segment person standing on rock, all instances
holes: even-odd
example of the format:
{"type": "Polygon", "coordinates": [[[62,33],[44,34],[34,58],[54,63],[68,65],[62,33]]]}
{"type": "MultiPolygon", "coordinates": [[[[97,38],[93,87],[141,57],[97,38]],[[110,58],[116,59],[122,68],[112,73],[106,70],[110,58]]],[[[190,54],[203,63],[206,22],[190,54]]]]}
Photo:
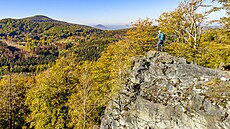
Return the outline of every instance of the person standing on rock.
{"type": "Polygon", "coordinates": [[[161,30],[159,30],[158,39],[157,47],[157,51],[159,51],[159,47],[161,46],[161,51],[163,52],[164,51],[164,47],[165,35],[162,31],[161,33],[161,30]]]}

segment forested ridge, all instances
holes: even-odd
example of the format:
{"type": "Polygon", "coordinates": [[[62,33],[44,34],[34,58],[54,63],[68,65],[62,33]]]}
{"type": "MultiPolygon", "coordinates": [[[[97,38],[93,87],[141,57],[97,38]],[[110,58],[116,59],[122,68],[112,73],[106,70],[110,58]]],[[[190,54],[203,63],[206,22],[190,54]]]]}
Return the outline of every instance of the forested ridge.
{"type": "Polygon", "coordinates": [[[0,128],[9,129],[15,128],[54,129],[59,128],[78,129],[95,128],[99,127],[104,110],[108,103],[112,98],[126,82],[125,79],[128,75],[133,62],[133,57],[142,56],[147,52],[156,48],[158,30],[162,30],[166,34],[165,51],[170,54],[179,57],[184,57],[189,61],[205,67],[214,68],[218,68],[224,70],[230,70],[230,53],[229,2],[220,1],[222,9],[226,9],[227,13],[225,17],[220,20],[221,27],[207,29],[203,29],[202,24],[207,16],[213,11],[219,11],[216,8],[204,14],[198,13],[195,9],[200,8],[204,1],[200,0],[185,0],[173,11],[163,13],[157,20],[159,26],[153,26],[153,21],[150,19],[140,19],[136,21],[130,29],[107,31],[81,25],[72,24],[51,19],[45,16],[38,16],[21,19],[6,19],[0,20],[0,74],[1,78],[0,83],[0,128]]]}
{"type": "Polygon", "coordinates": [[[104,49],[107,46],[111,43],[118,41],[125,33],[128,30],[110,31],[104,31],[87,26],[68,23],[60,21],[54,20],[45,16],[38,15],[36,16],[20,19],[4,19],[0,20],[0,45],[1,53],[0,62],[1,60],[0,69],[0,75],[3,75],[9,73],[31,72],[36,73],[42,71],[46,69],[54,63],[58,57],[63,56],[66,50],[71,51],[79,56],[79,60],[96,60],[104,49]]]}

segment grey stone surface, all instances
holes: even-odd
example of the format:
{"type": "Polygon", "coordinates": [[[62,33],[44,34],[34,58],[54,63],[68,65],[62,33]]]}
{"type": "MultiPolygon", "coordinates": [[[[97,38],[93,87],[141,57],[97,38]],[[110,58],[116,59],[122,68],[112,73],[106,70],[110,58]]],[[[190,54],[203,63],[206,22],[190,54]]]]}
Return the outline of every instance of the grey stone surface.
{"type": "Polygon", "coordinates": [[[220,90],[217,92],[209,93],[213,88],[207,85],[209,82],[216,79],[225,85],[230,87],[229,77],[229,73],[202,67],[190,63],[184,59],[171,56],[166,53],[161,53],[149,51],[146,56],[136,59],[132,68],[129,79],[127,77],[127,83],[120,92],[110,103],[106,109],[101,124],[101,129],[230,129],[230,99],[229,101],[230,91],[220,90]]]}

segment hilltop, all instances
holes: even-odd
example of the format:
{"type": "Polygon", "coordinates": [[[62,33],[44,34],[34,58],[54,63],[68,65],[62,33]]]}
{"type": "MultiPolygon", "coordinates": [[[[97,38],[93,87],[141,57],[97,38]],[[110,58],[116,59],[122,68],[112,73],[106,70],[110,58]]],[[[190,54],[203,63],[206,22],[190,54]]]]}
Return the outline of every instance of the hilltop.
{"type": "Polygon", "coordinates": [[[60,22],[62,21],[58,21],[51,18],[47,16],[41,15],[36,15],[34,16],[25,18],[21,18],[24,20],[28,20],[32,22],[60,22]]]}
{"type": "Polygon", "coordinates": [[[49,42],[52,42],[58,39],[67,38],[65,37],[72,36],[77,36],[82,35],[87,33],[91,33],[99,30],[95,28],[88,26],[76,24],[69,23],[52,19],[46,16],[38,15],[35,16],[26,18],[18,19],[11,19],[9,18],[0,20],[0,38],[13,38],[18,41],[28,41],[29,38],[38,40],[42,39],[47,40],[52,40],[49,42]]]}

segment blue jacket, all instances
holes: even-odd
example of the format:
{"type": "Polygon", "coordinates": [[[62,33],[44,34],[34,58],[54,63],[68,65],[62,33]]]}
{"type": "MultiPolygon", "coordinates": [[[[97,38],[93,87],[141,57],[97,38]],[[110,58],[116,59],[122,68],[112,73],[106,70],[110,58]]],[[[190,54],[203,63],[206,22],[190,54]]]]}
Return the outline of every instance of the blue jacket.
{"type": "Polygon", "coordinates": [[[158,37],[159,41],[164,41],[165,39],[165,34],[161,32],[162,33],[158,34],[158,37]]]}

